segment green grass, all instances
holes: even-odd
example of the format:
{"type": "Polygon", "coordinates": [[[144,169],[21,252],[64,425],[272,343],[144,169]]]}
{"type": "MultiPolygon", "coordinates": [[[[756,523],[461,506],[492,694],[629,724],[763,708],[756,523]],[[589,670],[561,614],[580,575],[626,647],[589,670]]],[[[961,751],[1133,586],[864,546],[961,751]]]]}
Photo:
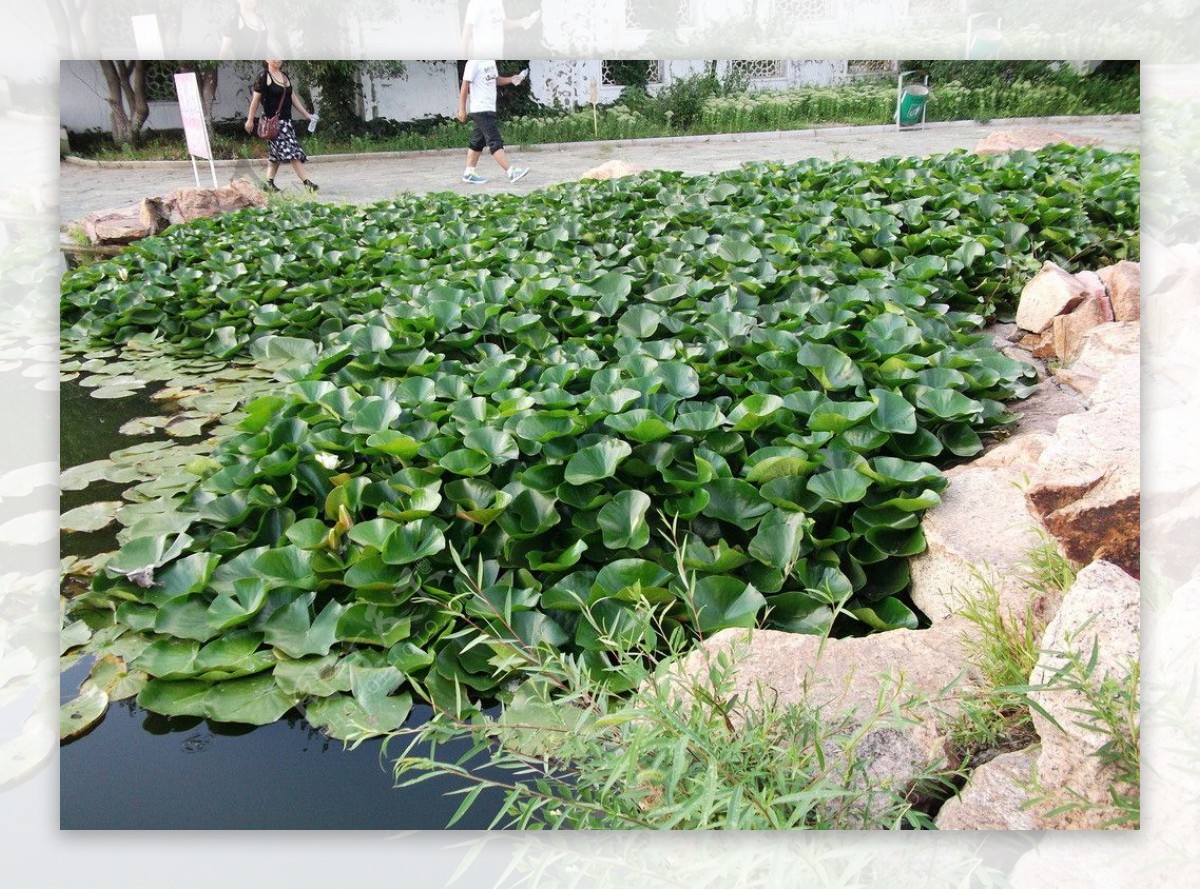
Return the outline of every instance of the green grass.
{"type": "MultiPolygon", "coordinates": [[[[1043,820],[1072,811],[1114,810],[1116,814],[1103,827],[1136,828],[1140,826],[1140,666],[1136,660],[1103,677],[1097,675],[1100,653],[1095,643],[1088,652],[1045,652],[1040,646],[1046,623],[1036,616],[1031,603],[1019,617],[1004,609],[997,587],[980,571],[976,591],[964,597],[959,615],[974,625],[978,633],[964,639],[969,662],[978,675],[975,686],[965,690],[960,700],[961,715],[949,734],[955,757],[966,769],[980,764],[999,753],[1024,749],[1038,741],[1032,717],[1034,709],[1049,719],[1053,718],[1030,697],[1033,692],[1070,693],[1083,700],[1072,723],[1105,739],[1092,755],[1112,770],[1113,780],[1107,801],[1094,801],[1070,788],[1046,788],[1034,779],[1029,806],[1037,808],[1043,820]],[[1047,654],[1057,658],[1060,666],[1048,680],[1035,686],[1029,681],[1035,667],[1047,654]]],[[[1061,552],[1053,538],[1039,530],[1042,541],[1029,551],[1021,567],[1023,579],[1037,594],[1060,596],[1074,584],[1077,569],[1061,552]]]]}
{"type": "MultiPolygon", "coordinates": [[[[691,88],[692,79],[683,79],[655,97],[631,90],[620,102],[600,109],[594,117],[591,107],[567,113],[548,108],[543,114],[511,117],[501,123],[507,144],[525,146],[553,143],[798,129],[837,125],[892,124],[896,89],[890,81],[870,81],[842,86],[753,93],[718,85],[707,91],[691,88]]],[[[957,81],[931,84],[928,121],[997,120],[1008,117],[1136,113],[1139,109],[1139,83],[1136,77],[1118,79],[1062,77],[1051,80],[1017,80],[1011,84],[984,81],[968,87],[957,81]]],[[[322,133],[299,133],[301,144],[313,155],[464,148],[471,126],[447,119],[402,124],[373,120],[370,135],[330,137],[322,133]]],[[[187,159],[186,149],[179,131],[146,132],[142,145],[117,147],[97,133],[72,134],[72,142],[81,156],[105,160],[187,159]]],[[[245,135],[237,122],[218,122],[212,139],[216,158],[266,158],[265,142],[245,135]]]]}
{"type": "MultiPolygon", "coordinates": [[[[642,641],[618,640],[587,611],[582,618],[608,639],[614,662],[610,670],[638,691],[630,697],[613,694],[611,681],[595,674],[582,659],[522,643],[516,633],[496,633],[495,627],[508,625],[499,612],[486,622],[460,612],[475,628],[467,645],[486,647],[520,665],[526,677],[497,720],[442,713],[421,728],[399,734],[411,742],[396,764],[397,783],[406,787],[439,777],[451,777],[463,785],[463,802],[449,824],[457,822],[486,788],[502,792],[504,804],[491,827],[601,829],[884,829],[932,827],[929,818],[912,804],[913,792],[947,794],[946,777],[931,768],[914,782],[894,783],[870,775],[860,747],[869,733],[901,727],[901,713],[915,703],[899,685],[882,690],[872,709],[850,713],[807,705],[773,708],[769,691],[738,695],[733,681],[738,649],[707,656],[703,669],[684,673],[678,664],[689,642],[675,633],[664,655],[642,641]],[[440,760],[441,747],[452,740],[471,742],[462,757],[440,760]],[[430,746],[428,755],[415,755],[419,743],[430,746]],[[467,764],[482,756],[487,770],[467,764]]],[[[483,591],[482,569],[469,583],[476,594],[483,591]]],[[[642,601],[639,608],[653,614],[662,610],[642,601]]]]}

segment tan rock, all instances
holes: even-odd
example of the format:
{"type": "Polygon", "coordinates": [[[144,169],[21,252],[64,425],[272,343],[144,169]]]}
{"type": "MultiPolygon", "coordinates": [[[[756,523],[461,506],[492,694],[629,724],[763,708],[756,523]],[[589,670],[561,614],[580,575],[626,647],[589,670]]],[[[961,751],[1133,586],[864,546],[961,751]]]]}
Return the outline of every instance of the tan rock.
{"type": "Polygon", "coordinates": [[[1100,374],[1092,369],[1084,367],[1059,368],[1054,372],[1054,376],[1057,381],[1086,397],[1093,393],[1100,380],[1100,374]]]}
{"type": "Polygon", "coordinates": [[[636,174],[643,172],[645,168],[620,160],[611,160],[585,172],[580,176],[580,180],[608,180],[636,174]]]}
{"type": "Polygon", "coordinates": [[[1140,585],[1116,565],[1098,560],[1082,570],[1044,634],[1041,647],[1043,654],[1030,677],[1031,686],[1047,688],[1029,693],[1041,709],[1031,709],[1034,724],[1043,745],[1037,763],[1039,785],[1053,797],[1038,808],[1042,828],[1100,829],[1118,813],[1111,806],[1110,791],[1131,792],[1117,782],[1116,768],[1103,764],[1096,753],[1110,738],[1084,714],[1091,707],[1085,695],[1055,677],[1073,656],[1086,666],[1095,651],[1097,660],[1088,680],[1096,690],[1107,675],[1119,680],[1139,657],[1139,621],[1140,585]],[[1066,801],[1068,792],[1077,794],[1094,804],[1096,808],[1048,816],[1058,802],[1066,801]]]}
{"type": "Polygon", "coordinates": [[[963,606],[966,599],[978,595],[987,583],[997,589],[1003,610],[1020,619],[1031,604],[1035,615],[1047,619],[1055,603],[1039,595],[1021,578],[1021,567],[1029,550],[1039,544],[1035,521],[1028,511],[1021,488],[1036,465],[1032,461],[1014,460],[1003,465],[965,465],[948,470],[949,485],[942,495],[942,503],[926,512],[922,524],[928,548],[910,561],[912,602],[937,626],[950,620],[963,606]]]}
{"type": "Polygon", "coordinates": [[[973,770],[967,783],[958,796],[948,801],[942,806],[936,821],[939,830],[1033,830],[1039,827],[1034,815],[1026,806],[1032,797],[1029,791],[1033,783],[1033,768],[1036,761],[1036,751],[1027,750],[1002,754],[973,770]]]}
{"type": "Polygon", "coordinates": [[[1071,145],[1088,146],[1101,144],[1099,140],[1091,137],[1082,137],[1046,128],[1030,127],[1021,127],[1008,130],[994,132],[978,142],[974,150],[975,155],[989,155],[1005,153],[1021,149],[1035,151],[1050,145],[1065,143],[1071,145]]]}
{"type": "Polygon", "coordinates": [[[93,242],[100,244],[127,244],[153,234],[152,229],[143,222],[139,216],[114,216],[96,221],[91,230],[94,235],[93,242]]]}
{"type": "Polygon", "coordinates": [[[1088,290],[1089,297],[1109,301],[1107,290],[1103,282],[1095,272],[1088,270],[1084,270],[1074,274],[1076,278],[1088,290]]]}
{"type": "Polygon", "coordinates": [[[1039,334],[1026,334],[1017,341],[1019,347],[1030,353],[1033,358],[1042,359],[1052,358],[1056,356],[1053,334],[1053,330],[1047,330],[1039,334]]]}
{"type": "Polygon", "coordinates": [[[1140,354],[1140,323],[1114,321],[1095,327],[1083,335],[1077,364],[1084,364],[1103,374],[1111,370],[1123,357],[1140,354]]]}
{"type": "Polygon", "coordinates": [[[1071,364],[1078,356],[1084,334],[1096,326],[1113,320],[1111,309],[1106,299],[1089,297],[1069,313],[1056,316],[1052,321],[1052,328],[1056,355],[1064,364],[1071,364]]]}
{"type": "Polygon", "coordinates": [[[951,626],[921,631],[900,630],[861,638],[823,639],[814,636],[767,630],[727,630],[717,633],[683,660],[680,671],[688,677],[704,677],[720,653],[727,653],[734,668],[732,693],[742,696],[748,707],[786,707],[803,703],[822,710],[822,723],[830,726],[846,717],[847,727],[870,725],[854,751],[841,754],[862,759],[872,785],[888,786],[903,793],[919,774],[945,761],[945,727],[957,713],[957,703],[942,691],[955,685],[964,676],[964,658],[958,629],[951,626]],[[884,720],[877,718],[881,700],[889,704],[884,720]]]}
{"type": "Polygon", "coordinates": [[[1088,291],[1077,278],[1053,263],[1047,261],[1038,273],[1023,288],[1017,309],[1016,322],[1020,328],[1038,335],[1050,328],[1056,316],[1067,313],[1086,299],[1088,291]]]}
{"type": "MultiPolygon", "coordinates": [[[[985,467],[1000,468],[1019,467],[1022,472],[1028,472],[1030,468],[1035,466],[1041,454],[1053,438],[1048,432],[1038,431],[1020,433],[995,446],[973,461],[970,466],[976,468],[985,467]]],[[[1020,428],[1025,429],[1023,421],[1020,428]]]]}
{"type": "Polygon", "coordinates": [[[243,178],[227,186],[215,189],[182,188],[170,192],[161,199],[168,213],[170,221],[174,224],[216,216],[224,213],[249,207],[266,206],[267,196],[243,178]]]}
{"type": "Polygon", "coordinates": [[[1092,394],[1092,409],[1061,418],[1053,441],[1042,454],[1025,495],[1031,507],[1060,542],[1067,557],[1082,565],[1101,557],[1114,562],[1133,574],[1139,574],[1140,528],[1140,477],[1139,364],[1137,355],[1123,356],[1101,379],[1092,394]]]}
{"type": "Polygon", "coordinates": [[[1127,356],[1140,354],[1140,322],[1109,322],[1090,329],[1081,338],[1077,357],[1070,366],[1056,369],[1054,375],[1057,380],[1087,396],[1092,395],[1102,376],[1113,368],[1118,361],[1127,356]]]}
{"type": "Polygon", "coordinates": [[[1114,265],[1102,268],[1096,273],[1106,286],[1113,306],[1115,321],[1136,321],[1140,319],[1141,288],[1139,263],[1123,260],[1114,265]]]}

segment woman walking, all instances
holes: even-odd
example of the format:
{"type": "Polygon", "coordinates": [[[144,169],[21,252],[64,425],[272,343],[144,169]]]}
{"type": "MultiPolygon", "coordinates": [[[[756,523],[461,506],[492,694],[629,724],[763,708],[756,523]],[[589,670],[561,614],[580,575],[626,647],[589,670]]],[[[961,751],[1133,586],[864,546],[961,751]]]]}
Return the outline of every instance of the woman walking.
{"type": "Polygon", "coordinates": [[[247,133],[254,133],[256,129],[255,115],[261,110],[264,118],[278,117],[278,133],[268,141],[268,175],[263,188],[270,193],[281,191],[274,181],[281,161],[288,161],[305,188],[315,192],[318,187],[307,176],[304,165],[308,158],[297,139],[291,116],[293,106],[306,120],[311,120],[312,116],[298,95],[293,92],[290,79],[281,66],[281,60],[266,60],[263,71],[255,82],[245,127],[247,133]]]}

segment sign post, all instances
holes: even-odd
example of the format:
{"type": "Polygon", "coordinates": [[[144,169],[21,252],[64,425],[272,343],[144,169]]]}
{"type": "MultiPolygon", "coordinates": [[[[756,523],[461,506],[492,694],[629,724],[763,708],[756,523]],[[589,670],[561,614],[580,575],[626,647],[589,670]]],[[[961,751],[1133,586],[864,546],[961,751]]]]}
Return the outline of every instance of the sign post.
{"type": "Polygon", "coordinates": [[[212,151],[195,72],[174,74],[180,110],[187,145],[192,164],[196,187],[200,187],[199,176],[196,161],[196,157],[208,159],[214,188],[218,187],[212,155],[212,151]]]}

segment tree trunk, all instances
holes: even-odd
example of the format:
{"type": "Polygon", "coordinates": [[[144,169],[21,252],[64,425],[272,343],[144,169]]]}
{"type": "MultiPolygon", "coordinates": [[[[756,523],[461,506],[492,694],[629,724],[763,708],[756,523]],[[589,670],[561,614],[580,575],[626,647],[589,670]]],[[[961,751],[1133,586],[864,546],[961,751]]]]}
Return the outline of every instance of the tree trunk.
{"type": "Polygon", "coordinates": [[[212,112],[218,85],[218,70],[216,66],[200,68],[197,73],[203,110],[206,120],[212,122],[212,112]]]}
{"type": "Polygon", "coordinates": [[[113,143],[119,146],[130,143],[132,139],[130,119],[125,107],[125,97],[120,66],[125,63],[102,59],[98,63],[104,76],[108,89],[108,103],[110,107],[110,126],[113,143]]]}

